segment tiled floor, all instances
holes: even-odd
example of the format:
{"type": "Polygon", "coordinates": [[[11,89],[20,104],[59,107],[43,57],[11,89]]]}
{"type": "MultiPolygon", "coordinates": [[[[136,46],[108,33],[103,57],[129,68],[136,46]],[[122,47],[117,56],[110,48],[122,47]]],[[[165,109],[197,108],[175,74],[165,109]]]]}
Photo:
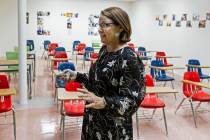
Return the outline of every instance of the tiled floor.
{"type": "MultiPolygon", "coordinates": [[[[53,100],[54,92],[54,88],[52,82],[51,75],[47,67],[46,61],[43,59],[38,59],[37,66],[37,70],[36,79],[33,85],[33,98],[29,102],[27,106],[20,106],[17,102],[18,95],[14,99],[16,112],[17,124],[17,140],[60,140],[61,133],[59,128],[60,122],[60,115],[56,108],[56,104],[53,100]]],[[[166,103],[166,114],[168,126],[169,135],[167,137],[165,134],[165,130],[163,121],[162,116],[162,110],[157,111],[155,116],[153,120],[140,119],[140,123],[138,124],[140,127],[140,136],[141,137],[137,138],[136,127],[136,120],[135,115],[133,121],[134,135],[134,139],[147,140],[198,140],[209,140],[210,124],[210,112],[203,112],[198,114],[197,119],[198,128],[195,128],[193,123],[192,114],[189,108],[180,109],[175,116],[174,111],[178,104],[182,100],[182,95],[178,93],[178,97],[177,102],[174,98],[174,96],[169,95],[165,95],[161,97],[166,103]]],[[[13,138],[12,116],[10,115],[5,120],[4,114],[1,114],[0,121],[0,140],[12,140],[13,138]]],[[[76,129],[69,129],[65,131],[65,139],[78,140],[80,139],[80,130],[76,129]]],[[[177,77],[176,88],[181,92],[181,86],[180,77],[176,76],[177,77]]],[[[140,109],[139,113],[141,117],[143,113],[146,114],[151,114],[152,112],[144,111],[140,109]]],[[[18,85],[14,85],[14,82],[10,85],[18,89],[18,85]]],[[[81,67],[78,67],[79,71],[83,71],[81,67]]],[[[209,105],[203,106],[210,109],[209,105]]]]}

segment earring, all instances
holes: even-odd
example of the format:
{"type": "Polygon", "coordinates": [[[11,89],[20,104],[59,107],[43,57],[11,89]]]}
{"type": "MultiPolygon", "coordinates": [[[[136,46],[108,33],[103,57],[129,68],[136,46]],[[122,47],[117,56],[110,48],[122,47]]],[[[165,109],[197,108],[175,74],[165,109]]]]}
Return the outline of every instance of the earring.
{"type": "Polygon", "coordinates": [[[118,32],[114,34],[116,35],[114,36],[119,37],[120,36],[120,32],[118,32]]]}

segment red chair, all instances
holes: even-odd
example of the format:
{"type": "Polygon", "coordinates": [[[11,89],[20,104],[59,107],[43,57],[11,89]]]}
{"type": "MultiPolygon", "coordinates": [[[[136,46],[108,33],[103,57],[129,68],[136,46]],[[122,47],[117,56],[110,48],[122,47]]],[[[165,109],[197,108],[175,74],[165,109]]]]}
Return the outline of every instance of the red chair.
{"type": "Polygon", "coordinates": [[[58,47],[58,43],[50,43],[49,46],[48,50],[48,54],[49,56],[53,56],[54,52],[54,49],[58,47]]]}
{"type": "MultiPolygon", "coordinates": [[[[13,115],[13,119],[14,135],[14,139],[16,139],[16,125],[15,112],[13,107],[12,106],[12,99],[11,95],[7,96],[0,96],[0,113],[5,113],[11,111],[12,111],[13,115]]],[[[9,88],[9,84],[8,79],[6,75],[0,75],[0,89],[7,89],[9,88]]]]}
{"type": "Polygon", "coordinates": [[[91,55],[91,65],[95,63],[95,62],[98,58],[99,57],[99,53],[93,52],[91,55]]]}
{"type": "MultiPolygon", "coordinates": [[[[167,123],[165,113],[164,107],[165,109],[165,104],[162,100],[157,97],[155,93],[148,93],[150,94],[146,94],[143,101],[141,102],[140,107],[150,109],[154,109],[153,113],[151,118],[152,118],[157,108],[162,108],[164,121],[166,133],[167,136],[168,134],[167,123]]],[[[146,86],[149,87],[154,87],[154,83],[151,75],[147,74],[146,75],[146,86]]],[[[139,137],[138,119],[138,116],[137,116],[136,117],[137,131],[139,137]]],[[[137,115],[137,112],[136,114],[137,115]]]]}
{"type": "Polygon", "coordinates": [[[164,66],[166,67],[173,66],[173,64],[168,63],[166,58],[157,57],[158,56],[166,56],[165,52],[156,52],[156,56],[156,60],[160,60],[163,61],[164,66]]]}
{"type": "MultiPolygon", "coordinates": [[[[184,97],[180,103],[175,111],[175,115],[176,113],[181,106],[183,102],[187,99],[189,100],[191,107],[193,117],[194,121],[195,127],[197,127],[196,118],[196,109],[198,109],[198,107],[199,107],[201,103],[206,102],[210,102],[210,94],[203,91],[202,88],[192,84],[185,82],[183,82],[183,91],[184,97]],[[196,108],[194,110],[193,106],[193,103],[194,101],[199,102],[196,108]]],[[[200,82],[200,78],[198,72],[185,72],[184,74],[184,78],[182,79],[191,81],[196,82],[200,82]]]]}
{"type": "Polygon", "coordinates": [[[76,47],[76,65],[77,63],[77,56],[84,56],[86,44],[84,43],[79,43],[76,47]]]}
{"type": "MultiPolygon", "coordinates": [[[[68,57],[66,52],[64,51],[57,51],[59,52],[55,52],[54,57],[55,58],[66,58],[67,60],[68,57]]],[[[53,68],[56,69],[58,68],[58,64],[61,62],[65,62],[69,60],[63,61],[65,60],[54,60],[53,68]]]]}
{"type": "MultiPolygon", "coordinates": [[[[62,139],[64,139],[65,120],[65,116],[74,117],[83,117],[84,112],[85,104],[84,100],[76,99],[74,100],[65,100],[63,104],[62,102],[63,108],[61,112],[61,118],[62,134],[62,139]]],[[[73,92],[77,91],[77,88],[81,88],[81,84],[77,82],[72,81],[72,82],[67,83],[66,86],[66,91],[71,91],[73,92]]],[[[72,94],[76,94],[77,93],[73,93],[72,94]]],[[[69,93],[67,94],[71,94],[71,93],[69,93]]]]}

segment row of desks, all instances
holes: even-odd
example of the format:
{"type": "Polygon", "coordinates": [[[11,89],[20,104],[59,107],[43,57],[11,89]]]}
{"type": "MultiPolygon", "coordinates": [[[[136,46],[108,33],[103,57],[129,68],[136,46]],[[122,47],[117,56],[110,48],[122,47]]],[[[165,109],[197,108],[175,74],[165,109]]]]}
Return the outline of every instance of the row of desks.
{"type": "MultiPolygon", "coordinates": [[[[33,81],[35,81],[35,76],[36,70],[35,72],[36,66],[36,57],[35,53],[31,52],[33,53],[28,53],[27,55],[27,59],[32,59],[32,63],[28,62],[27,65],[27,79],[28,87],[29,99],[33,98],[32,97],[32,69],[33,71],[33,81]]],[[[19,69],[8,69],[8,66],[17,66],[19,65],[19,61],[17,60],[6,60],[6,58],[2,58],[1,56],[0,63],[0,72],[11,73],[12,71],[12,73],[16,72],[15,73],[19,71],[19,69]]]]}

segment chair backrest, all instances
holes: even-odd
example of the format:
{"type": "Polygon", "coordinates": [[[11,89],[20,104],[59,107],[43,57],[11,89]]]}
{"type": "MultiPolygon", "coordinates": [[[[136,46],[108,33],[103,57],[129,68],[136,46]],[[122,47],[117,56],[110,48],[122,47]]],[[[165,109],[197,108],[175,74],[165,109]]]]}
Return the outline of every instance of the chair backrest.
{"type": "Polygon", "coordinates": [[[91,54],[91,58],[96,59],[98,58],[99,54],[99,53],[94,52],[91,54]]]}
{"type": "Polygon", "coordinates": [[[17,51],[13,52],[8,51],[7,53],[6,51],[6,59],[9,60],[18,60],[18,52],[17,51]]]}
{"type": "Polygon", "coordinates": [[[76,51],[78,51],[79,52],[84,50],[86,46],[86,44],[84,43],[79,43],[76,47],[76,51]]]}
{"type": "MultiPolygon", "coordinates": [[[[164,64],[168,64],[167,59],[165,58],[160,58],[156,57],[156,60],[162,60],[164,64]]],[[[165,52],[156,52],[156,56],[166,56],[165,52]]]]}
{"type": "Polygon", "coordinates": [[[58,66],[58,70],[61,71],[65,70],[66,69],[70,69],[74,71],[75,71],[75,66],[73,62],[62,62],[64,63],[60,63],[58,66]]]}
{"type": "Polygon", "coordinates": [[[58,51],[56,52],[55,53],[54,58],[67,58],[68,57],[66,52],[64,51],[58,51]]]}
{"type": "MultiPolygon", "coordinates": [[[[201,68],[188,67],[187,70],[188,71],[197,71],[200,77],[202,75],[202,71],[201,68]]],[[[199,67],[200,63],[199,60],[195,59],[189,59],[188,62],[189,65],[198,65],[199,67]]]]}
{"type": "MultiPolygon", "coordinates": [[[[166,74],[165,70],[159,70],[152,68],[151,67],[150,73],[152,76],[154,78],[158,76],[161,77],[165,77],[166,75],[166,74]]],[[[162,67],[164,67],[164,65],[162,61],[160,60],[152,60],[151,62],[151,66],[162,67]]]]}
{"type": "Polygon", "coordinates": [[[85,50],[84,56],[84,60],[90,59],[91,58],[91,54],[94,52],[94,48],[92,47],[86,47],[85,50]]]}
{"type": "Polygon", "coordinates": [[[27,40],[27,43],[28,51],[33,51],[35,47],[34,46],[34,41],[32,40],[27,40]]]}
{"type": "Polygon", "coordinates": [[[58,47],[58,43],[50,43],[49,45],[48,52],[52,52],[54,49],[58,47]]]}
{"type": "Polygon", "coordinates": [[[74,42],[73,40],[73,45],[72,50],[75,51],[76,50],[76,46],[81,42],[79,40],[75,40],[74,42]]]}
{"type": "Polygon", "coordinates": [[[65,52],[66,51],[64,47],[56,47],[54,50],[56,51],[54,52],[63,51],[65,52]]]}
{"type": "MultiPolygon", "coordinates": [[[[57,51],[59,52],[55,52],[54,57],[55,58],[68,58],[67,53],[63,51],[57,51]]],[[[58,68],[57,67],[58,63],[62,61],[56,60],[54,62],[54,67],[58,68]]]]}
{"type": "MultiPolygon", "coordinates": [[[[190,97],[195,90],[196,88],[200,90],[203,88],[201,88],[191,84],[185,83],[183,81],[183,92],[186,97],[190,97]]],[[[195,82],[200,82],[200,80],[198,72],[194,72],[196,71],[192,72],[185,72],[183,78],[185,80],[187,80],[195,82]]]]}
{"type": "Polygon", "coordinates": [[[101,48],[101,43],[99,42],[92,42],[92,46],[94,49],[94,51],[99,52],[99,51],[101,48]]]}
{"type": "Polygon", "coordinates": [[[48,40],[44,40],[43,45],[44,45],[44,49],[47,51],[49,47],[49,44],[52,42],[48,40]]]}
{"type": "Polygon", "coordinates": [[[140,56],[147,56],[146,49],[145,47],[138,47],[138,52],[140,56]]]}
{"type": "Polygon", "coordinates": [[[154,87],[154,82],[152,76],[150,74],[146,74],[145,78],[146,80],[146,86],[150,87],[154,87]]]}
{"type": "MultiPolygon", "coordinates": [[[[15,52],[6,52],[6,59],[9,60],[18,60],[19,54],[16,50],[15,52]]],[[[18,69],[18,66],[8,66],[8,67],[10,70],[14,70],[18,69]]]]}
{"type": "Polygon", "coordinates": [[[81,84],[78,82],[73,81],[66,83],[66,88],[65,86],[66,91],[77,91],[77,88],[82,88],[81,84]]]}
{"type": "MultiPolygon", "coordinates": [[[[11,96],[0,96],[0,113],[10,111],[12,107],[12,100],[11,96]]],[[[9,84],[8,80],[7,75],[0,75],[0,89],[7,89],[9,88],[9,84]]]]}

